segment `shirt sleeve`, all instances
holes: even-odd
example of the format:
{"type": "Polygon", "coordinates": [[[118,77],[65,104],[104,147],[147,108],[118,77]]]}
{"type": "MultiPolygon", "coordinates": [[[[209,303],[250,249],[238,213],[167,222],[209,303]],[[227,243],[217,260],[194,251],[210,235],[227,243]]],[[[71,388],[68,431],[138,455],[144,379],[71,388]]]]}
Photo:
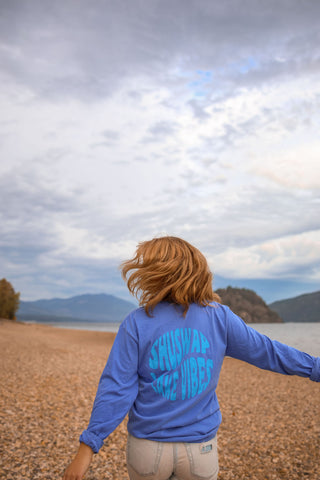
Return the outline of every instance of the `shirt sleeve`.
{"type": "Polygon", "coordinates": [[[226,355],[234,358],[239,359],[263,369],[287,375],[294,375],[306,377],[313,381],[320,382],[320,358],[312,356],[287,345],[271,339],[250,327],[239,317],[226,306],[227,338],[227,342],[226,355]]]}
{"type": "Polygon", "coordinates": [[[122,421],[134,402],[138,392],[138,341],[131,328],[128,328],[128,322],[124,321],[121,325],[113,345],[106,365],[101,376],[94,403],[88,428],[84,430],[80,437],[80,442],[87,444],[96,454],[102,446],[105,439],[122,421]]]}

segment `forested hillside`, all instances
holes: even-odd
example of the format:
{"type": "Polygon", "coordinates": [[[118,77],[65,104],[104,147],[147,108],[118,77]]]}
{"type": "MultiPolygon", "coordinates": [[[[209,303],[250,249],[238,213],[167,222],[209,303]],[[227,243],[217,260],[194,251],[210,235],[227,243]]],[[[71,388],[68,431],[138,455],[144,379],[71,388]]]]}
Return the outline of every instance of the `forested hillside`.
{"type": "Polygon", "coordinates": [[[271,310],[261,297],[257,295],[254,291],[247,289],[234,288],[230,286],[224,289],[219,289],[215,291],[221,298],[222,303],[230,307],[232,311],[242,318],[247,323],[280,323],[283,321],[275,311],[271,310]]]}
{"type": "Polygon", "coordinates": [[[274,302],[269,305],[270,308],[278,313],[285,322],[320,322],[320,291],[316,292],[302,295],[292,298],[274,302]]]}

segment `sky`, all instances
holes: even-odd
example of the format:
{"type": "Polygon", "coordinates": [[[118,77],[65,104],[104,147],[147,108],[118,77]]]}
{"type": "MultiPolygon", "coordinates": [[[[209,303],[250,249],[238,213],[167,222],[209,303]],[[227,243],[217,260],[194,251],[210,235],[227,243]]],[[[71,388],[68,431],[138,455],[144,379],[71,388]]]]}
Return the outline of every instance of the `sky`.
{"type": "Polygon", "coordinates": [[[86,293],[106,293],[129,298],[119,272],[119,264],[132,256],[138,243],[160,235],[176,235],[192,243],[205,254],[215,277],[214,288],[231,286],[254,289],[267,302],[319,290],[320,280],[320,135],[320,2],[316,0],[225,0],[221,2],[209,0],[0,0],[0,277],[10,281],[23,300],[71,296],[86,293]]]}

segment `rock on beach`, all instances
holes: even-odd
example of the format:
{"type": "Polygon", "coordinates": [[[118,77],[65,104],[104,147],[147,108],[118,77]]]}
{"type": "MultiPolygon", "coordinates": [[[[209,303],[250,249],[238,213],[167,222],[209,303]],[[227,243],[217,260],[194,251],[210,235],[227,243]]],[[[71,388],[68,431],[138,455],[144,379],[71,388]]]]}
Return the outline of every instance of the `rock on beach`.
{"type": "MultiPolygon", "coordinates": [[[[98,382],[112,345],[115,333],[60,329],[38,324],[31,325],[1,320],[0,325],[0,478],[8,480],[61,479],[65,468],[77,450],[79,435],[88,423],[98,382]]],[[[218,434],[219,461],[220,465],[219,480],[245,479],[254,480],[299,480],[303,479],[320,480],[320,419],[319,414],[320,394],[319,385],[304,378],[285,376],[260,370],[237,360],[225,358],[217,391],[223,418],[218,434]]],[[[85,480],[123,480],[127,478],[125,455],[126,435],[126,418],[107,440],[100,453],[95,455],[85,480]]]]}

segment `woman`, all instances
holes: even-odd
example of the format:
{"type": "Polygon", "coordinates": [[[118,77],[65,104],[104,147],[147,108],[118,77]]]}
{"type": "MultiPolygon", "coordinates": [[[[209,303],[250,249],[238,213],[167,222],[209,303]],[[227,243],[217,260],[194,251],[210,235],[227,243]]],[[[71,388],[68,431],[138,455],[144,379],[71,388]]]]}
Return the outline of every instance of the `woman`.
{"type": "Polygon", "coordinates": [[[218,475],[217,432],[222,419],[216,394],[216,390],[223,360],[226,355],[242,360],[261,368],[284,374],[307,377],[314,381],[320,382],[320,359],[270,339],[249,327],[227,307],[219,304],[220,298],[212,291],[212,276],[205,258],[200,251],[182,239],[168,236],[147,241],[139,244],[134,259],[122,263],[122,274],[127,283],[130,292],[140,298],[140,308],[130,313],[120,326],[107,363],[101,377],[88,428],[80,435],[80,445],[77,455],[64,474],[63,480],[81,480],[88,469],[93,453],[97,453],[103,444],[104,439],[112,432],[129,412],[127,454],[128,473],[131,480],[194,480],[198,479],[216,480],[218,475]]]}

